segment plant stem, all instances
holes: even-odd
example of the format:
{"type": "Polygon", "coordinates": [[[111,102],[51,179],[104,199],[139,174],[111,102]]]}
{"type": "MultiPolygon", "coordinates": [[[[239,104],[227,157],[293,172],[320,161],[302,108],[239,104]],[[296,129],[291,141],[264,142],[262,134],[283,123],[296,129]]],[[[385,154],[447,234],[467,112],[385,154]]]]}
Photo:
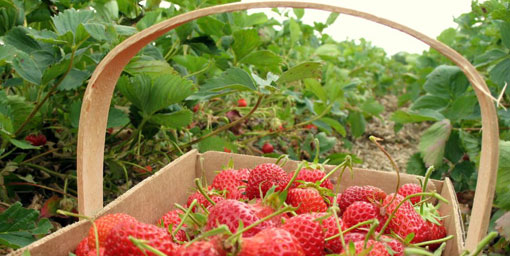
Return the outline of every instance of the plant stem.
{"type": "Polygon", "coordinates": [[[59,214],[63,214],[62,215],[75,217],[85,219],[91,222],[94,231],[95,241],[96,252],[97,256],[101,255],[100,254],[100,250],[98,234],[97,226],[96,225],[93,218],[88,216],[77,214],[71,212],[65,211],[59,209],[59,210],[55,211],[59,214]]]}
{"type": "Polygon", "coordinates": [[[23,161],[21,162],[24,163],[30,162],[46,155],[54,152],[58,150],[60,148],[54,148],[52,149],[51,149],[47,151],[33,157],[23,161]]]}
{"type": "Polygon", "coordinates": [[[200,193],[204,196],[206,200],[210,202],[212,206],[214,206],[216,205],[216,201],[215,203],[204,190],[201,183],[199,178],[196,178],[195,180],[195,184],[200,193]]]}
{"type": "Polygon", "coordinates": [[[498,236],[498,232],[491,232],[479,243],[475,251],[474,252],[469,254],[469,256],[478,256],[481,252],[487,245],[490,242],[498,236]]]}
{"type": "Polygon", "coordinates": [[[71,175],[67,175],[60,173],[54,171],[39,165],[28,163],[20,163],[20,165],[25,165],[31,167],[36,168],[42,171],[48,173],[46,174],[52,175],[58,177],[62,179],[67,179],[65,178],[69,177],[76,180],[78,178],[75,176],[71,175]]]}
{"type": "Polygon", "coordinates": [[[166,254],[151,246],[147,244],[148,243],[144,240],[137,239],[132,236],[129,236],[129,240],[137,247],[146,255],[147,255],[145,251],[147,251],[151,252],[156,255],[161,256],[167,256],[166,254]]]}
{"type": "Polygon", "coordinates": [[[44,189],[51,191],[67,196],[77,199],[77,197],[73,195],[68,194],[64,191],[60,191],[60,190],[49,187],[46,186],[33,183],[25,182],[11,182],[6,185],[15,185],[28,186],[32,186],[44,189]]]}
{"type": "MultiPolygon", "coordinates": [[[[393,167],[396,172],[397,176],[397,182],[395,192],[395,194],[397,194],[400,186],[400,170],[398,166],[395,162],[393,158],[391,156],[378,142],[379,140],[383,140],[374,136],[370,136],[369,138],[372,142],[376,144],[376,145],[386,156],[390,161],[393,167]]],[[[388,204],[391,204],[396,197],[393,197],[390,203],[388,204]]]]}
{"type": "Polygon", "coordinates": [[[439,239],[435,240],[431,240],[419,243],[413,244],[416,246],[424,246],[432,244],[441,243],[449,240],[455,237],[453,236],[455,235],[449,235],[449,236],[439,239]]]}

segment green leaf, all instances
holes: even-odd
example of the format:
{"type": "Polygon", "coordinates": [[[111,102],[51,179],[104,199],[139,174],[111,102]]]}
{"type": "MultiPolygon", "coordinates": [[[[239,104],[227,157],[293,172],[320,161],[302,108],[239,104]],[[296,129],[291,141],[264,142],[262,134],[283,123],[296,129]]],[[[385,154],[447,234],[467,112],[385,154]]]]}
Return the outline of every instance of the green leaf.
{"type": "Polygon", "coordinates": [[[28,33],[25,28],[21,27],[16,27],[12,29],[4,36],[3,41],[8,45],[15,47],[19,50],[29,54],[30,53],[37,50],[41,50],[42,49],[38,42],[28,35],[28,33]]]}
{"type": "Polygon", "coordinates": [[[155,114],[151,117],[150,121],[154,122],[161,125],[169,128],[178,129],[185,127],[191,123],[193,118],[193,112],[190,112],[192,111],[186,109],[182,109],[182,110],[170,113],[161,113],[155,114]]]}
{"type": "Polygon", "coordinates": [[[130,122],[128,114],[121,110],[114,107],[110,107],[108,117],[107,124],[107,128],[119,127],[123,127],[124,126],[130,122]]]}
{"type": "Polygon", "coordinates": [[[441,97],[446,99],[450,98],[454,98],[460,95],[465,92],[469,84],[467,79],[460,69],[456,66],[439,65],[427,76],[427,80],[424,85],[424,89],[429,93],[434,96],[441,97]]]}
{"type": "Polygon", "coordinates": [[[41,84],[42,77],[42,73],[40,69],[32,57],[28,54],[24,52],[18,52],[17,56],[14,59],[12,64],[17,73],[24,79],[28,81],[37,85],[41,84]]]}
{"type": "Polygon", "coordinates": [[[177,55],[172,58],[176,63],[186,68],[189,74],[194,73],[204,69],[209,65],[209,61],[207,58],[198,56],[190,55],[177,55]]]}
{"type": "Polygon", "coordinates": [[[319,56],[323,57],[332,58],[339,56],[340,54],[339,46],[336,44],[324,44],[317,48],[314,53],[319,56]]]}
{"type": "Polygon", "coordinates": [[[507,54],[506,52],[500,49],[493,49],[481,55],[475,57],[474,64],[477,66],[482,66],[490,63],[497,60],[504,58],[507,54]]]}
{"type": "Polygon", "coordinates": [[[331,136],[327,136],[326,133],[322,132],[319,132],[315,137],[319,140],[320,152],[318,153],[322,154],[325,153],[329,151],[334,147],[337,142],[337,140],[335,137],[331,136]]]}
{"type": "Polygon", "coordinates": [[[453,163],[458,163],[461,158],[463,157],[464,153],[460,139],[459,134],[457,131],[453,130],[450,135],[446,143],[445,148],[445,152],[444,157],[453,163]]]}
{"type": "Polygon", "coordinates": [[[268,69],[272,71],[276,71],[277,72],[280,65],[283,61],[283,59],[279,56],[268,50],[262,50],[258,51],[255,51],[250,53],[240,60],[240,62],[253,65],[261,69],[268,69]]]}
{"type": "MultiPolygon", "coordinates": [[[[498,175],[496,185],[496,193],[501,195],[506,192],[510,191],[510,141],[506,141],[500,140],[499,145],[499,149],[500,151],[499,156],[498,175]]],[[[510,194],[505,195],[510,197],[510,194]]]]}
{"type": "Polygon", "coordinates": [[[220,37],[224,35],[223,30],[226,24],[217,19],[209,16],[208,16],[200,18],[196,22],[199,27],[205,34],[210,35],[214,35],[220,37]]]}
{"type": "Polygon", "coordinates": [[[289,25],[290,33],[291,44],[294,45],[298,42],[302,35],[302,32],[299,24],[296,20],[291,18],[289,21],[289,25]]]}
{"type": "Polygon", "coordinates": [[[302,19],[303,15],[304,17],[305,10],[301,8],[294,8],[293,11],[297,18],[298,19],[302,19]]]}
{"type": "Polygon", "coordinates": [[[328,101],[328,97],[326,92],[320,82],[315,79],[311,79],[307,78],[309,79],[304,79],[304,82],[307,89],[308,90],[316,95],[318,99],[320,99],[323,103],[327,103],[328,101]]]}
{"type": "Polygon", "coordinates": [[[505,45],[507,49],[510,49],[510,22],[508,21],[506,22],[500,23],[499,26],[501,35],[501,39],[504,46],[505,45]]]}
{"type": "Polygon", "coordinates": [[[122,36],[130,36],[138,32],[139,31],[135,28],[130,26],[118,25],[114,25],[114,28],[117,33],[122,36]]]}
{"type": "Polygon", "coordinates": [[[136,27],[139,31],[140,31],[149,27],[161,21],[162,20],[161,11],[162,10],[157,10],[153,11],[150,11],[146,13],[145,14],[141,20],[137,22],[136,27]]]}
{"type": "Polygon", "coordinates": [[[13,139],[8,140],[15,146],[19,148],[24,150],[29,149],[38,149],[41,147],[39,146],[34,146],[31,144],[25,141],[24,141],[13,139]]]}
{"type": "Polygon", "coordinates": [[[59,35],[63,35],[68,32],[72,32],[75,36],[76,35],[78,27],[86,23],[93,18],[94,14],[92,10],[82,10],[68,9],[62,12],[61,12],[56,16],[52,17],[53,22],[56,30],[59,35]]]}
{"type": "Polygon", "coordinates": [[[84,27],[85,29],[91,37],[99,41],[109,41],[110,39],[106,30],[106,26],[101,24],[95,23],[87,23],[89,24],[84,24],[84,27]]]}
{"type": "Polygon", "coordinates": [[[481,139],[478,137],[476,137],[468,132],[461,130],[459,130],[459,136],[461,143],[463,147],[467,153],[471,161],[477,162],[481,149],[481,139]]]}
{"type": "Polygon", "coordinates": [[[2,65],[6,62],[10,62],[16,55],[16,48],[10,45],[0,45],[0,65],[2,65]]]}
{"type": "Polygon", "coordinates": [[[322,74],[322,66],[320,62],[305,62],[295,66],[284,72],[276,82],[279,84],[283,84],[300,80],[307,78],[321,78],[322,74]]]}
{"type": "Polygon", "coordinates": [[[328,163],[328,164],[335,165],[341,164],[345,159],[348,155],[351,156],[353,163],[358,164],[362,164],[363,162],[363,160],[353,154],[341,153],[334,153],[325,158],[330,160],[328,163]]]}
{"type": "Polygon", "coordinates": [[[245,71],[241,69],[237,68],[231,68],[222,73],[219,77],[207,80],[205,84],[201,86],[200,91],[188,98],[188,100],[205,99],[224,94],[226,94],[238,91],[256,91],[257,88],[253,80],[249,74],[245,71]]]}
{"type": "Polygon", "coordinates": [[[418,98],[411,106],[412,111],[413,110],[424,109],[429,109],[436,110],[436,111],[444,109],[448,104],[448,99],[445,98],[441,96],[439,96],[427,94],[418,98]]]}
{"type": "Polygon", "coordinates": [[[49,233],[49,232],[52,227],[50,223],[46,220],[40,220],[38,223],[39,212],[32,209],[26,209],[22,207],[21,203],[17,202],[7,209],[7,210],[0,214],[0,244],[2,244],[12,248],[18,248],[26,246],[36,240],[34,235],[45,234],[49,233]]]}
{"type": "Polygon", "coordinates": [[[63,90],[72,90],[77,88],[83,85],[84,81],[89,78],[90,74],[86,71],[84,71],[73,68],[70,71],[59,86],[58,89],[62,91],[63,90]]]}
{"type": "Polygon", "coordinates": [[[489,71],[489,75],[492,81],[496,82],[499,86],[503,86],[506,83],[510,85],[510,58],[506,58],[500,62],[489,71]]]}
{"type": "Polygon", "coordinates": [[[331,25],[335,22],[339,15],[339,13],[331,13],[328,17],[326,23],[327,25],[331,25]]]}
{"type": "Polygon", "coordinates": [[[409,159],[406,166],[406,172],[410,174],[421,175],[425,175],[426,171],[426,169],[425,164],[424,164],[420,155],[420,153],[414,153],[409,159]]]}
{"type": "Polygon", "coordinates": [[[178,74],[166,61],[162,60],[157,60],[149,56],[143,55],[141,56],[137,56],[131,59],[131,60],[125,68],[124,71],[129,74],[133,76],[140,74],[144,74],[152,76],[158,76],[162,74],[178,74]]]}
{"type": "MultiPolygon", "coordinates": [[[[4,98],[0,98],[0,106],[8,106],[8,113],[4,112],[6,110],[0,111],[8,115],[7,116],[12,122],[13,130],[17,130],[19,127],[25,120],[31,112],[33,108],[33,104],[26,101],[24,97],[17,95],[9,95],[4,98]]],[[[39,112],[33,117],[32,121],[23,129],[28,130],[38,125],[41,120],[41,116],[39,112]]]]}
{"type": "Polygon", "coordinates": [[[437,122],[427,129],[423,133],[418,146],[418,149],[427,167],[433,165],[438,168],[442,164],[446,141],[447,141],[451,132],[452,128],[450,121],[448,119],[444,119],[444,120],[437,122]]]}
{"type": "Polygon", "coordinates": [[[237,31],[233,33],[234,42],[232,48],[235,54],[237,60],[240,60],[251,52],[259,46],[261,42],[257,30],[253,29],[248,30],[243,30],[237,31]]]}
{"type": "Polygon", "coordinates": [[[138,75],[130,79],[126,77],[121,77],[117,86],[120,92],[134,105],[141,110],[147,117],[164,108],[175,103],[179,103],[187,97],[192,94],[193,90],[191,81],[182,78],[176,75],[165,74],[155,78],[145,75],[138,75]]]}
{"type": "Polygon", "coordinates": [[[342,124],[341,124],[336,120],[331,118],[325,117],[324,117],[319,120],[327,124],[337,131],[341,136],[345,137],[346,135],[346,131],[342,124]]]}
{"type": "Polygon", "coordinates": [[[366,121],[362,113],[357,111],[352,111],[350,112],[347,120],[350,125],[352,135],[355,137],[359,137],[365,132],[366,122],[366,121]]]}
{"type": "Polygon", "coordinates": [[[444,116],[449,119],[453,122],[456,122],[461,120],[466,119],[475,111],[475,106],[477,102],[477,98],[473,95],[465,95],[455,99],[453,103],[449,107],[443,111],[444,116]]]}
{"type": "Polygon", "coordinates": [[[408,111],[398,110],[394,112],[391,116],[391,120],[397,123],[403,124],[430,121],[438,121],[444,119],[444,118],[441,114],[436,111],[428,109],[422,109],[418,111],[408,111]]]}
{"type": "Polygon", "coordinates": [[[212,136],[210,137],[205,139],[198,143],[198,149],[201,153],[214,150],[215,151],[223,151],[225,147],[229,148],[230,143],[223,138],[221,138],[217,136],[212,136]]]}
{"type": "Polygon", "coordinates": [[[383,105],[378,102],[373,98],[371,98],[362,103],[360,107],[362,111],[369,114],[373,116],[377,116],[381,114],[385,109],[383,105]]]}
{"type": "Polygon", "coordinates": [[[106,1],[94,1],[94,8],[99,14],[102,17],[104,21],[108,22],[119,19],[119,8],[118,4],[116,0],[108,0],[106,1]]]}

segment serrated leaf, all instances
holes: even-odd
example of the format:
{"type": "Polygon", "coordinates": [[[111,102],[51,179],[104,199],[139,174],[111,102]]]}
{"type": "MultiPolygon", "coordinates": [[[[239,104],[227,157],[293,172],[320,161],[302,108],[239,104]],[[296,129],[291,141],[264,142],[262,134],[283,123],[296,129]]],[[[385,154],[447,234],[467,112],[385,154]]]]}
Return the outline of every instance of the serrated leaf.
{"type": "Polygon", "coordinates": [[[24,150],[31,149],[38,149],[41,147],[39,146],[34,146],[28,142],[26,141],[24,141],[13,139],[8,140],[15,146],[19,148],[24,150]]]}
{"type": "Polygon", "coordinates": [[[144,74],[152,76],[158,76],[162,74],[178,74],[166,61],[162,60],[157,60],[149,56],[143,55],[141,56],[137,56],[131,59],[131,60],[126,66],[124,70],[127,73],[133,76],[140,74],[144,74]]]}
{"type": "Polygon", "coordinates": [[[304,82],[307,89],[308,90],[316,95],[318,99],[320,99],[323,103],[327,103],[328,101],[328,97],[323,87],[320,83],[320,82],[315,79],[304,79],[304,82]]]}
{"type": "Polygon", "coordinates": [[[442,163],[445,147],[446,142],[448,139],[452,129],[451,123],[448,119],[444,119],[444,120],[437,122],[427,129],[423,133],[418,146],[418,149],[427,167],[433,165],[437,167],[443,164],[442,163]]]}
{"type": "Polygon", "coordinates": [[[467,79],[460,69],[456,66],[440,65],[433,70],[428,76],[427,74],[427,80],[424,85],[424,89],[430,94],[439,97],[446,98],[444,99],[454,98],[460,95],[465,92],[469,84],[467,79]]]}
{"type": "Polygon", "coordinates": [[[373,116],[377,116],[381,114],[385,109],[383,105],[378,102],[373,98],[371,98],[362,103],[360,107],[362,111],[369,114],[373,116]]]}
{"type": "Polygon", "coordinates": [[[410,174],[420,175],[424,176],[426,172],[426,168],[419,153],[414,153],[409,159],[406,166],[406,172],[410,174]]]}
{"type": "Polygon", "coordinates": [[[71,69],[67,75],[61,83],[58,88],[60,90],[72,90],[77,88],[83,85],[85,81],[85,80],[89,78],[90,74],[88,71],[84,71],[73,68],[74,69],[71,69]]]}
{"type": "Polygon", "coordinates": [[[496,194],[499,196],[506,196],[506,197],[510,196],[509,191],[510,193],[510,141],[505,141],[501,140],[499,143],[499,148],[500,152],[499,155],[498,176],[496,184],[496,194]]]}
{"type": "Polygon", "coordinates": [[[291,45],[295,45],[298,42],[302,35],[302,32],[299,24],[296,20],[291,18],[289,21],[289,25],[290,35],[291,45]]]}
{"type": "Polygon", "coordinates": [[[56,16],[52,17],[53,22],[56,30],[59,35],[63,35],[67,33],[67,32],[71,32],[76,35],[77,30],[79,26],[84,24],[88,22],[94,15],[93,11],[89,10],[82,10],[68,9],[62,12],[61,12],[56,16]]]}
{"type": "Polygon", "coordinates": [[[298,19],[300,19],[304,16],[305,10],[301,8],[294,8],[293,11],[297,18],[298,19]]]}
{"type": "Polygon", "coordinates": [[[408,111],[398,110],[394,112],[391,116],[391,120],[398,123],[404,124],[408,123],[412,123],[428,121],[438,121],[444,119],[444,118],[441,114],[436,111],[428,109],[420,109],[422,110],[416,112],[414,111],[408,111]]]}
{"type": "Polygon", "coordinates": [[[121,110],[114,107],[111,107],[109,110],[107,124],[107,128],[119,127],[123,127],[124,126],[130,122],[128,114],[121,110]]]}
{"type": "Polygon", "coordinates": [[[130,26],[119,25],[115,25],[113,26],[115,30],[119,35],[124,36],[130,36],[138,32],[139,31],[135,28],[130,26]]]}
{"type": "Polygon", "coordinates": [[[34,60],[31,56],[24,52],[18,52],[16,57],[14,59],[12,64],[18,75],[19,75],[24,79],[28,81],[37,85],[41,84],[42,77],[42,73],[40,69],[34,60]]]}
{"type": "Polygon", "coordinates": [[[510,85],[510,58],[505,58],[505,59],[501,61],[489,71],[489,75],[492,81],[496,82],[499,86],[503,86],[506,83],[510,85]]]}
{"type": "Polygon", "coordinates": [[[326,23],[327,25],[331,25],[335,22],[339,15],[339,13],[331,13],[328,17],[326,23]]]}
{"type": "Polygon", "coordinates": [[[506,52],[500,49],[493,49],[481,55],[475,57],[474,62],[474,64],[478,66],[482,66],[490,63],[493,61],[504,58],[507,54],[506,52]]]}
{"type": "Polygon", "coordinates": [[[328,58],[335,57],[336,57],[341,54],[340,53],[339,46],[336,44],[324,44],[317,48],[314,53],[315,54],[322,57],[324,56],[328,58]]]}
{"type": "Polygon", "coordinates": [[[262,69],[266,68],[272,71],[276,70],[277,71],[279,67],[283,60],[281,57],[268,50],[261,50],[259,51],[255,51],[250,53],[239,61],[246,64],[250,64],[262,69]]]}
{"type": "Polygon", "coordinates": [[[415,100],[411,107],[412,110],[426,109],[430,109],[438,111],[443,109],[447,107],[448,105],[448,99],[439,96],[427,94],[422,96],[415,100]]]}
{"type": "Polygon", "coordinates": [[[507,21],[499,24],[500,31],[501,37],[502,44],[505,45],[507,49],[510,49],[510,22],[508,21],[507,21]]]}
{"type": "Polygon", "coordinates": [[[449,119],[453,122],[456,122],[461,120],[466,119],[475,111],[475,106],[477,102],[477,98],[473,95],[465,95],[455,99],[448,108],[443,111],[444,116],[449,119]]]}
{"type": "Polygon", "coordinates": [[[151,117],[150,121],[154,122],[163,126],[174,129],[179,129],[185,127],[191,123],[193,118],[193,112],[190,112],[192,111],[186,109],[182,109],[182,110],[170,113],[161,113],[155,114],[151,117]]]}
{"type": "Polygon", "coordinates": [[[319,141],[320,150],[320,154],[327,152],[332,149],[337,142],[337,141],[336,137],[328,136],[323,132],[321,132],[317,134],[316,137],[319,141]]]}
{"type": "Polygon", "coordinates": [[[212,136],[210,137],[205,139],[198,143],[198,149],[201,153],[204,152],[213,150],[218,151],[223,151],[224,147],[228,147],[229,143],[229,142],[224,139],[217,136],[212,136]]]}
{"type": "Polygon", "coordinates": [[[461,130],[459,130],[459,136],[461,143],[463,147],[466,151],[471,161],[477,162],[479,160],[477,160],[481,150],[481,141],[480,137],[476,137],[473,135],[465,131],[461,130]]]}
{"type": "Polygon", "coordinates": [[[258,47],[261,42],[257,30],[253,29],[248,30],[243,30],[237,31],[233,33],[234,42],[232,48],[235,54],[236,60],[240,60],[251,52],[258,47]]]}
{"type": "Polygon", "coordinates": [[[350,125],[350,130],[353,136],[355,137],[359,137],[365,132],[366,122],[366,121],[362,113],[357,111],[350,111],[349,115],[347,120],[350,125]]]}
{"type": "Polygon", "coordinates": [[[343,137],[347,136],[346,135],[346,131],[342,124],[341,124],[336,120],[331,118],[325,117],[324,117],[319,120],[327,124],[333,128],[336,131],[343,137]]]}
{"type": "Polygon", "coordinates": [[[109,41],[109,39],[110,39],[106,30],[106,26],[101,24],[95,23],[87,23],[89,24],[84,24],[84,27],[85,29],[91,37],[99,41],[109,41]]]}
{"type": "Polygon", "coordinates": [[[212,17],[207,16],[199,19],[196,22],[199,27],[205,34],[210,35],[214,35],[220,37],[224,35],[223,30],[224,26],[225,28],[225,23],[217,19],[212,17]]]}
{"type": "Polygon", "coordinates": [[[203,70],[209,65],[209,61],[207,58],[198,56],[190,55],[177,55],[172,58],[176,63],[186,68],[189,74],[190,73],[194,73],[203,70]]]}
{"type": "Polygon", "coordinates": [[[21,51],[22,51],[29,54],[30,53],[37,50],[41,50],[42,49],[38,42],[29,36],[27,31],[22,27],[16,27],[12,29],[4,36],[3,41],[8,45],[15,47],[21,51]]]}
{"type": "Polygon", "coordinates": [[[307,78],[321,78],[322,74],[322,66],[320,62],[305,62],[295,66],[284,72],[276,82],[279,84],[282,84],[300,80],[307,78]]]}
{"type": "Polygon", "coordinates": [[[249,74],[245,71],[239,68],[231,68],[222,73],[219,77],[214,78],[207,80],[205,84],[201,86],[200,91],[189,97],[188,100],[194,100],[198,99],[202,100],[217,96],[235,92],[244,91],[256,91],[257,88],[253,80],[249,74]]]}

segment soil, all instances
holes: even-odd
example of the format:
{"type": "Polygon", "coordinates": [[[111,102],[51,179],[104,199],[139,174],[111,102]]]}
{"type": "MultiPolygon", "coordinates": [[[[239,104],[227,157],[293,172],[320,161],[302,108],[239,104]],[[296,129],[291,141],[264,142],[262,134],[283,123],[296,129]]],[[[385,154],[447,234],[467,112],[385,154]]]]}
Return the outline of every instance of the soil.
{"type": "Polygon", "coordinates": [[[428,128],[429,124],[425,123],[407,124],[397,133],[394,132],[394,122],[390,120],[391,113],[398,109],[398,104],[397,97],[393,95],[386,95],[378,101],[386,108],[380,118],[374,118],[367,121],[365,135],[354,140],[351,152],[363,160],[363,163],[356,165],[356,167],[365,168],[388,171],[394,171],[388,159],[374,143],[369,140],[370,135],[383,139],[379,142],[394,159],[402,172],[405,172],[408,159],[416,152],[420,137],[423,131],[428,128]]]}

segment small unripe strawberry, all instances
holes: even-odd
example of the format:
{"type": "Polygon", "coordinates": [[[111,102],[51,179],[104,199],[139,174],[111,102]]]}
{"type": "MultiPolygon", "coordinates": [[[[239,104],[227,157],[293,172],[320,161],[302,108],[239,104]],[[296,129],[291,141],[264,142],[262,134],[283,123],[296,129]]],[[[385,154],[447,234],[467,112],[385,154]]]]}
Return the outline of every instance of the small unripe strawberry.
{"type": "Polygon", "coordinates": [[[262,152],[266,154],[271,153],[275,150],[274,149],[273,145],[267,142],[262,146],[262,152]]]}
{"type": "Polygon", "coordinates": [[[46,144],[47,140],[45,136],[46,135],[40,134],[38,135],[29,135],[25,137],[25,140],[29,142],[34,146],[41,146],[46,144]]]}
{"type": "Polygon", "coordinates": [[[247,103],[245,99],[244,98],[240,98],[242,99],[239,99],[237,103],[238,105],[238,107],[246,107],[247,105],[247,103]]]}

